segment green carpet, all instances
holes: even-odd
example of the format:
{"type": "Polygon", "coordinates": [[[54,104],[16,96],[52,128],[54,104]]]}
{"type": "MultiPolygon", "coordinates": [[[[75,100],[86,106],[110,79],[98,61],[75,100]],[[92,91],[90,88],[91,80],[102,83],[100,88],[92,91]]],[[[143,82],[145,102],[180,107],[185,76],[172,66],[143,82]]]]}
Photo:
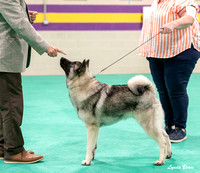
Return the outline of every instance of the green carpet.
{"type": "MultiPolygon", "coordinates": [[[[96,157],[91,166],[87,167],[81,165],[81,161],[85,158],[86,148],[86,129],[83,122],[79,119],[69,99],[65,80],[65,76],[23,76],[24,102],[25,108],[22,129],[24,137],[26,150],[33,150],[37,154],[41,154],[45,157],[43,161],[33,164],[4,164],[3,160],[0,160],[0,172],[3,173],[88,173],[147,173],[189,172],[200,173],[200,135],[199,131],[200,117],[200,84],[200,74],[193,74],[188,87],[188,91],[190,99],[187,133],[188,139],[180,144],[172,144],[172,150],[173,154],[171,159],[165,161],[165,165],[157,167],[152,164],[159,158],[159,149],[156,143],[146,135],[142,128],[138,125],[134,119],[127,119],[111,126],[103,127],[100,132],[96,157]]],[[[99,75],[97,78],[102,82],[110,84],[125,84],[129,78],[134,75],[99,75]]],[[[151,76],[148,73],[146,76],[152,80],[151,76]]]]}

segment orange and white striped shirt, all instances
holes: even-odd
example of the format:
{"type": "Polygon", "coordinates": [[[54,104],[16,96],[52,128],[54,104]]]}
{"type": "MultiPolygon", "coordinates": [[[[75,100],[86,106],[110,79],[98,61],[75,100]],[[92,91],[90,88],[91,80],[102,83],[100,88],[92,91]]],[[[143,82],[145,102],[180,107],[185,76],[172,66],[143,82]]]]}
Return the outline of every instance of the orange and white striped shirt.
{"type": "MultiPolygon", "coordinates": [[[[191,47],[192,42],[196,50],[200,51],[200,43],[199,24],[197,15],[196,13],[194,24],[186,29],[177,29],[173,30],[170,34],[159,34],[155,37],[146,43],[138,49],[137,54],[145,57],[164,58],[168,58],[173,57],[191,47]]],[[[157,34],[164,25],[180,18],[179,13],[184,7],[189,6],[195,7],[198,13],[198,6],[194,0],[165,0],[161,3],[159,3],[159,0],[154,0],[154,1],[148,14],[143,19],[143,26],[141,34],[140,41],[139,45],[140,45],[157,34]]]]}

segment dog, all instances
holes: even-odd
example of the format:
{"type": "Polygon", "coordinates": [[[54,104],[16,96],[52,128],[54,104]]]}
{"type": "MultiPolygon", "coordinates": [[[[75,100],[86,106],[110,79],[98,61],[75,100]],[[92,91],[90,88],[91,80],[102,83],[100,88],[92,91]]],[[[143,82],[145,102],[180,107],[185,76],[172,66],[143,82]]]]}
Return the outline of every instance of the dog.
{"type": "Polygon", "coordinates": [[[82,165],[90,165],[92,160],[94,159],[97,147],[97,143],[100,127],[112,124],[129,117],[133,118],[142,126],[144,130],[151,138],[155,140],[159,147],[160,151],[160,157],[153,165],[160,166],[164,164],[165,158],[170,159],[172,154],[171,149],[171,144],[168,136],[163,127],[164,113],[161,105],[156,96],[156,92],[155,87],[151,81],[143,75],[138,75],[130,79],[126,85],[108,85],[100,82],[89,72],[89,60],[81,62],[77,61],[73,62],[62,57],[60,60],[60,65],[65,72],[67,87],[69,91],[69,95],[72,103],[75,108],[80,119],[84,121],[87,129],[87,147],[86,158],[82,161],[82,165]]]}

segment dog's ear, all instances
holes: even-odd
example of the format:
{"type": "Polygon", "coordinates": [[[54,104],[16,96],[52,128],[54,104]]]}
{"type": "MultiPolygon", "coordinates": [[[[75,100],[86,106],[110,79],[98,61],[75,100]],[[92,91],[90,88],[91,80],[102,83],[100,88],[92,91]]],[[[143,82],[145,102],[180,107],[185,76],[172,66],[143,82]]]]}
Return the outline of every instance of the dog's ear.
{"type": "Polygon", "coordinates": [[[85,58],[81,64],[81,66],[77,69],[77,73],[80,74],[84,73],[86,70],[86,64],[87,66],[86,61],[85,58]]]}
{"type": "Polygon", "coordinates": [[[88,69],[89,67],[89,60],[90,62],[89,58],[86,62],[86,65],[88,69]]]}
{"type": "Polygon", "coordinates": [[[81,68],[82,69],[85,71],[87,64],[86,60],[84,59],[82,63],[81,68]]]}
{"type": "Polygon", "coordinates": [[[84,59],[81,66],[82,67],[86,66],[86,60],[84,59]]]}

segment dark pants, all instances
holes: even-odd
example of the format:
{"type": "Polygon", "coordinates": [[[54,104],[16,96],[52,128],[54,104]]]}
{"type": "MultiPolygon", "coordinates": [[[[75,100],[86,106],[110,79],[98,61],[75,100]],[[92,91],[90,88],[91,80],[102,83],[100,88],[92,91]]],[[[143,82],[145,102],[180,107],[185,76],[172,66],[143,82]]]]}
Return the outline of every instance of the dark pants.
{"type": "Polygon", "coordinates": [[[152,58],[148,58],[150,68],[152,76],[158,90],[159,95],[161,103],[165,113],[165,124],[170,126],[174,125],[180,128],[186,128],[187,117],[188,105],[189,104],[187,90],[187,86],[191,75],[197,61],[200,56],[200,53],[194,49],[193,44],[192,47],[172,58],[164,59],[152,58]]]}
{"type": "Polygon", "coordinates": [[[21,126],[23,113],[23,98],[21,80],[21,74],[19,73],[10,73],[0,72],[0,150],[3,151],[4,149],[4,155],[14,155],[19,153],[23,151],[24,150],[23,146],[24,142],[20,126],[21,126]]]}

